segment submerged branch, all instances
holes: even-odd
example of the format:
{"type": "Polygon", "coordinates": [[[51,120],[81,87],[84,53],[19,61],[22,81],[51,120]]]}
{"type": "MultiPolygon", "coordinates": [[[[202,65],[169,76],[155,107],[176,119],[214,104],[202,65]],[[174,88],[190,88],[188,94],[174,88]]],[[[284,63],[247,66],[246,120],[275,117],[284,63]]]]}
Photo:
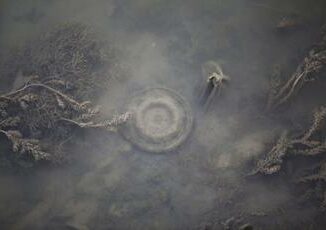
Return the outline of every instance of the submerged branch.
{"type": "Polygon", "coordinates": [[[270,95],[267,106],[267,110],[274,110],[285,104],[298,93],[305,84],[305,83],[313,81],[318,79],[320,73],[325,69],[326,63],[326,34],[324,34],[321,41],[314,47],[304,59],[300,65],[298,66],[296,70],[283,86],[279,88],[277,93],[270,95]]]}

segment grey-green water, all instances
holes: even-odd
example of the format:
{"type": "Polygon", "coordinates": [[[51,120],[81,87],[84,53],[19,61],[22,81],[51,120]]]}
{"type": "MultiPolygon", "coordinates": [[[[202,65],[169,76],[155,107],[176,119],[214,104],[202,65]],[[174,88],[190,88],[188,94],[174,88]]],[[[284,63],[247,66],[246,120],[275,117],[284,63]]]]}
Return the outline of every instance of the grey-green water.
{"type": "MultiPolygon", "coordinates": [[[[197,83],[201,78],[200,66],[206,61],[215,60],[222,63],[224,70],[231,78],[231,84],[222,100],[218,102],[210,113],[197,117],[194,131],[188,141],[176,152],[161,155],[146,153],[134,148],[118,134],[85,136],[85,140],[92,143],[92,147],[77,149],[71,153],[79,156],[79,160],[68,166],[33,171],[24,175],[1,171],[0,178],[0,229],[195,229],[212,222],[216,229],[223,229],[222,222],[232,217],[240,220],[240,225],[249,221],[258,229],[297,229],[305,225],[302,229],[324,229],[319,225],[314,225],[317,212],[314,206],[296,207],[296,198],[286,180],[246,181],[243,176],[246,172],[245,165],[255,157],[265,151],[265,145],[272,142],[284,126],[284,122],[262,117],[262,97],[268,92],[268,78],[275,65],[282,65],[286,73],[294,70],[295,66],[316,38],[320,27],[325,20],[326,8],[324,1],[294,0],[188,0],[3,0],[0,4],[0,56],[3,61],[12,49],[22,46],[58,25],[68,22],[80,22],[92,27],[105,41],[112,42],[123,54],[120,61],[131,69],[131,75],[124,79],[112,79],[112,86],[98,102],[110,115],[131,90],[153,86],[161,86],[174,89],[192,102],[197,83]],[[281,18],[297,15],[305,25],[289,33],[279,34],[274,29],[281,18]]],[[[310,115],[310,111],[293,107],[294,112],[289,115],[289,120],[302,116],[310,115]]],[[[0,79],[0,91],[10,91],[12,79],[0,79]]],[[[200,108],[193,107],[195,114],[200,108]]]]}

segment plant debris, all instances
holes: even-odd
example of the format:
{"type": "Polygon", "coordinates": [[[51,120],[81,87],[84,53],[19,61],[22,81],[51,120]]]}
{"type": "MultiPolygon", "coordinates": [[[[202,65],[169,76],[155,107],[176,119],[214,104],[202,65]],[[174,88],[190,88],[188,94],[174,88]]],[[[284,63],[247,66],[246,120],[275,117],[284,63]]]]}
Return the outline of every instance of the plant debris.
{"type": "Polygon", "coordinates": [[[275,84],[275,82],[279,82],[275,78],[275,77],[271,79],[271,90],[268,101],[267,106],[267,110],[274,110],[285,104],[298,93],[303,86],[307,83],[315,81],[318,79],[320,73],[325,70],[326,62],[326,33],[325,28],[322,32],[322,37],[321,41],[312,48],[309,53],[304,59],[300,65],[298,66],[296,70],[283,86],[279,84],[275,84]]]}
{"type": "Polygon", "coordinates": [[[269,152],[265,156],[263,159],[258,160],[256,170],[255,168],[254,173],[271,174],[277,173],[281,168],[284,158],[289,155],[293,155],[314,156],[324,153],[326,150],[326,138],[319,135],[321,131],[325,128],[326,112],[326,107],[322,107],[315,111],[314,116],[313,122],[311,126],[300,138],[296,138],[292,139],[289,137],[288,132],[283,132],[283,133],[277,142],[269,152]]]}
{"type": "Polygon", "coordinates": [[[61,84],[61,89],[65,92],[79,99],[92,98],[96,98],[101,93],[108,88],[111,79],[117,77],[116,75],[122,74],[122,68],[117,61],[118,51],[114,48],[106,43],[102,42],[89,27],[79,23],[69,23],[58,26],[55,30],[51,31],[38,39],[30,41],[22,51],[15,54],[2,66],[2,77],[14,79],[21,74],[24,79],[30,76],[39,76],[38,80],[42,83],[49,82],[53,84],[61,84]]]}
{"type": "Polygon", "coordinates": [[[76,128],[101,128],[110,131],[116,131],[117,127],[127,121],[131,115],[127,113],[114,117],[110,120],[102,118],[98,107],[92,105],[89,101],[79,102],[67,95],[47,85],[39,83],[39,84],[34,83],[26,85],[22,88],[4,95],[0,96],[0,130],[12,145],[12,152],[19,152],[19,158],[35,162],[41,160],[54,160],[56,153],[51,149],[56,149],[55,146],[62,146],[73,133],[76,128]]]}
{"type": "Polygon", "coordinates": [[[76,130],[85,129],[101,129],[113,132],[130,118],[130,113],[119,114],[109,119],[100,112],[100,108],[92,104],[89,100],[94,100],[108,87],[110,79],[119,73],[114,50],[98,41],[88,28],[82,24],[70,23],[59,27],[38,40],[30,43],[19,55],[13,56],[13,63],[8,62],[2,73],[6,75],[10,72],[23,78],[23,85],[15,86],[11,92],[0,95],[0,141],[4,147],[0,151],[1,156],[9,165],[32,166],[40,162],[63,162],[68,155],[66,149],[69,144],[77,140],[76,130]]]}

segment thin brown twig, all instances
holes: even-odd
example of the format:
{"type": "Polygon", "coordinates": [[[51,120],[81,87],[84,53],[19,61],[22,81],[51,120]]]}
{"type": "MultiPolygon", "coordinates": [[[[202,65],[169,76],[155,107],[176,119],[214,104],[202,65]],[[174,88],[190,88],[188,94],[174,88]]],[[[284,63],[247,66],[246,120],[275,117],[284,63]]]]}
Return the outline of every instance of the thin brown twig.
{"type": "Polygon", "coordinates": [[[22,92],[30,88],[42,88],[48,90],[48,91],[53,93],[59,96],[65,100],[66,101],[70,103],[75,106],[77,106],[74,108],[82,108],[81,104],[77,102],[77,101],[66,95],[62,93],[57,90],[53,89],[53,88],[43,84],[38,83],[34,83],[32,84],[26,85],[23,87],[15,91],[4,95],[4,97],[8,97],[13,96],[22,92]]]}

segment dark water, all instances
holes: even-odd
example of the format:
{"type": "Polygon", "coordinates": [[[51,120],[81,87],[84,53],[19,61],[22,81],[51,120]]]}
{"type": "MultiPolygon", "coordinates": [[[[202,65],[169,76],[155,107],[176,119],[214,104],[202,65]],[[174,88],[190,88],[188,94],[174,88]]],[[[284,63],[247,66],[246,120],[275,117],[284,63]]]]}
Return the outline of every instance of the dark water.
{"type": "MultiPolygon", "coordinates": [[[[127,63],[131,70],[131,76],[124,80],[114,79],[112,88],[98,101],[108,114],[114,111],[130,91],[152,86],[163,86],[176,90],[189,101],[193,101],[197,83],[201,78],[201,64],[213,59],[222,64],[224,72],[231,77],[231,83],[222,100],[218,101],[210,113],[196,117],[196,127],[187,143],[178,152],[162,155],[145,153],[135,149],[118,134],[91,134],[84,139],[92,143],[92,148],[77,149],[70,153],[78,156],[78,160],[70,165],[28,172],[23,175],[2,171],[0,175],[0,229],[196,229],[212,223],[216,229],[223,229],[223,222],[232,217],[239,221],[239,225],[250,222],[258,229],[325,229],[316,223],[321,216],[314,205],[297,206],[295,193],[286,179],[245,180],[246,164],[266,150],[265,145],[272,142],[287,123],[262,117],[264,98],[268,90],[268,78],[276,65],[282,65],[284,73],[291,73],[318,36],[320,26],[325,22],[326,8],[325,1],[293,0],[201,0],[92,0],[2,0],[1,4],[0,39],[0,54],[3,61],[13,48],[24,46],[25,42],[39,37],[59,24],[73,21],[83,23],[91,27],[105,40],[112,41],[124,55],[120,62],[127,63]],[[276,30],[276,25],[285,17],[296,17],[301,25],[285,33],[276,30]]],[[[310,115],[310,111],[293,106],[289,118],[310,115]]],[[[0,81],[2,91],[10,91],[13,79],[0,81]]],[[[193,107],[195,114],[200,108],[193,107]]]]}

